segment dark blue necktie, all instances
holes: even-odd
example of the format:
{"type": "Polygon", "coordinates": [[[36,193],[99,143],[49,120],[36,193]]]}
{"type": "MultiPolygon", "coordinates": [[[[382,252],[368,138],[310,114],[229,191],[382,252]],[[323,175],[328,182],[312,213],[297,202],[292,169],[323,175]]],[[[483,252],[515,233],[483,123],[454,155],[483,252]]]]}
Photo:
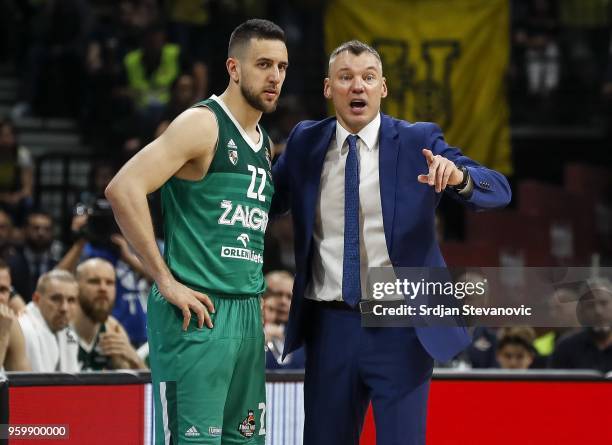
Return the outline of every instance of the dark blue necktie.
{"type": "Polygon", "coordinates": [[[344,301],[351,306],[356,306],[361,298],[360,267],[359,232],[359,165],[357,143],[358,136],[349,134],[348,139],[349,151],[346,160],[345,171],[344,240],[344,251],[342,285],[342,293],[344,301]]]}

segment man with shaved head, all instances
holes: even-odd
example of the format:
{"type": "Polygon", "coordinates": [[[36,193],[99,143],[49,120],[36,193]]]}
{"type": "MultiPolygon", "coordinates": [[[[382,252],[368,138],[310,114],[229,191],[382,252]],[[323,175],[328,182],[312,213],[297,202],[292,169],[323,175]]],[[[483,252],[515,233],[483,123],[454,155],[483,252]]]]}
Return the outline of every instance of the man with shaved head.
{"type": "MultiPolygon", "coordinates": [[[[306,343],[304,445],[357,445],[366,410],[371,399],[376,420],[377,444],[421,445],[425,443],[426,409],[433,359],[448,361],[470,343],[464,328],[369,328],[361,326],[361,313],[371,312],[371,299],[367,292],[367,270],[373,267],[444,267],[444,261],[435,234],[435,211],[443,193],[470,208],[480,210],[505,206],[511,200],[508,181],[500,174],[476,163],[446,142],[440,128],[434,123],[402,121],[381,113],[381,103],[388,93],[381,57],[376,49],[363,42],[353,40],[340,45],[330,54],[328,74],[323,83],[323,95],[334,104],[335,116],[318,122],[308,121],[299,123],[290,134],[285,150],[273,168],[276,195],[274,208],[279,211],[291,209],[295,233],[296,276],[284,352],[289,353],[306,343]]],[[[401,92],[401,85],[394,85],[395,93],[401,92]]]]}
{"type": "Polygon", "coordinates": [[[72,327],[78,338],[79,347],[78,356],[79,364],[82,370],[129,369],[145,369],[146,366],[130,343],[129,338],[125,330],[117,320],[110,315],[115,301],[116,289],[116,282],[115,269],[111,263],[101,258],[93,258],[85,261],[76,268],[76,277],[79,289],[78,302],[72,327]]]}
{"type": "Polygon", "coordinates": [[[42,275],[39,279],[31,302],[27,305],[24,313],[20,316],[19,320],[26,342],[26,352],[34,372],[79,372],[79,366],[77,361],[78,345],[76,337],[69,327],[69,322],[74,316],[76,310],[78,295],[78,286],[74,277],[70,272],[55,269],[42,275]]]}

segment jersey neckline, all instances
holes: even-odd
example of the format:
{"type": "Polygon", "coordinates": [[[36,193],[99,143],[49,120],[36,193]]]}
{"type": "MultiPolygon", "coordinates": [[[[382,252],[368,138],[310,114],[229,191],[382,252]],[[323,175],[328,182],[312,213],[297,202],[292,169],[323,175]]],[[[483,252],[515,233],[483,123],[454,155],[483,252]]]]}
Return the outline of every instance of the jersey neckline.
{"type": "Polygon", "coordinates": [[[257,128],[260,135],[258,144],[254,143],[223,101],[217,96],[213,94],[210,98],[214,101],[221,107],[228,116],[238,130],[241,135],[243,139],[250,147],[255,153],[259,152],[263,145],[264,134],[258,123],[257,128]]]}

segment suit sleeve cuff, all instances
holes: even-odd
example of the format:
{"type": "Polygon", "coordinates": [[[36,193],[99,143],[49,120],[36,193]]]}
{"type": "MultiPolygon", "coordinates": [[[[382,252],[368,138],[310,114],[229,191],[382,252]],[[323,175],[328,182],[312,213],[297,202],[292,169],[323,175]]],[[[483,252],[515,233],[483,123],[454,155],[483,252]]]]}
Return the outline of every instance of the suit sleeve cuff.
{"type": "Polygon", "coordinates": [[[464,170],[468,176],[468,180],[466,186],[460,190],[455,191],[461,196],[461,197],[465,199],[469,199],[472,195],[474,187],[474,183],[468,169],[464,170]]]}

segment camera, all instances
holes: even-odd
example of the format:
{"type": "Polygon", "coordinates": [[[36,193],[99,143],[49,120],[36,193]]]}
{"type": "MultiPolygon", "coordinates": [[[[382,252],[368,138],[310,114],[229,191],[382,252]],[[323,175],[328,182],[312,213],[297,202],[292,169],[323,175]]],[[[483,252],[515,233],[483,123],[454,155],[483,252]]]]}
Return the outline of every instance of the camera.
{"type": "Polygon", "coordinates": [[[87,205],[82,203],[77,204],[74,210],[74,215],[87,215],[87,223],[76,233],[77,237],[85,238],[91,245],[97,248],[106,249],[118,253],[118,246],[110,240],[112,235],[120,233],[120,229],[116,223],[114,217],[110,203],[105,199],[95,199],[91,205],[87,205]]]}

